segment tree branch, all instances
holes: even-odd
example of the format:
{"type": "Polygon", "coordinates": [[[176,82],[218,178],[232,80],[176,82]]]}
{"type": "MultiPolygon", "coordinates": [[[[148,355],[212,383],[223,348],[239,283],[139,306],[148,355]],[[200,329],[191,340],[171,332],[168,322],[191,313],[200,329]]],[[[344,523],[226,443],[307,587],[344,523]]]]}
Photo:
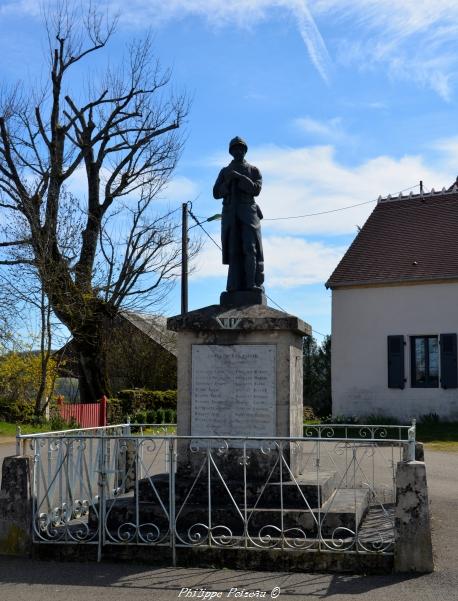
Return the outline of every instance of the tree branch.
{"type": "Polygon", "coordinates": [[[26,245],[31,244],[32,239],[28,238],[30,239],[12,241],[8,241],[0,242],[0,247],[6,247],[22,245],[26,245]]]}

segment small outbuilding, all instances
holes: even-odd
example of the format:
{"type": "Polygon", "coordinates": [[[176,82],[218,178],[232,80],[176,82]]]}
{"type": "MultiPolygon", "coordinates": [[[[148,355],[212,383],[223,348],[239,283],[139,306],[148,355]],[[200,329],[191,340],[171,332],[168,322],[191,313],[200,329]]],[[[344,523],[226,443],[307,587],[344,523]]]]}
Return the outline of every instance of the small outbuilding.
{"type": "Polygon", "coordinates": [[[333,415],[355,416],[383,415],[405,420],[433,413],[444,419],[458,420],[457,334],[458,330],[458,187],[456,183],[448,189],[396,197],[380,198],[375,208],[327,282],[326,287],[332,289],[332,393],[333,415]]]}
{"type": "MultiPolygon", "coordinates": [[[[104,332],[104,343],[107,349],[107,371],[113,395],[120,390],[128,388],[147,388],[153,390],[161,390],[176,389],[177,383],[176,333],[166,330],[166,317],[144,313],[122,310],[114,319],[107,322],[104,332]]],[[[57,383],[56,392],[64,395],[67,400],[78,400],[78,364],[72,340],[57,353],[64,358],[60,371],[60,377],[57,383]]]]}

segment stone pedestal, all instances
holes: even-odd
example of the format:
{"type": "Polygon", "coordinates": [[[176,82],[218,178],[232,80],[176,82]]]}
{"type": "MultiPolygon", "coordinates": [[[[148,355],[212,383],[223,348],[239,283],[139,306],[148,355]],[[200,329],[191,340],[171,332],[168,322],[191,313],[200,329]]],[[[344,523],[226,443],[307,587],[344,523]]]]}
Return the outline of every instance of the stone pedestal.
{"type": "MultiPolygon", "coordinates": [[[[311,333],[311,327],[298,318],[261,304],[237,307],[215,305],[170,318],[167,327],[177,332],[178,370],[177,430],[178,436],[231,436],[273,438],[302,436],[303,413],[302,344],[303,336],[311,333]]],[[[254,476],[260,468],[262,473],[272,464],[274,454],[257,454],[251,451],[250,468],[254,476]]],[[[243,442],[229,441],[233,452],[228,454],[224,471],[229,470],[233,462],[243,461],[243,442]]],[[[186,467],[193,472],[193,456],[186,467]]]]}
{"type": "Polygon", "coordinates": [[[220,294],[220,305],[223,307],[242,307],[250,305],[267,305],[267,299],[262,289],[256,289],[258,290],[240,291],[226,291],[220,294]]]}

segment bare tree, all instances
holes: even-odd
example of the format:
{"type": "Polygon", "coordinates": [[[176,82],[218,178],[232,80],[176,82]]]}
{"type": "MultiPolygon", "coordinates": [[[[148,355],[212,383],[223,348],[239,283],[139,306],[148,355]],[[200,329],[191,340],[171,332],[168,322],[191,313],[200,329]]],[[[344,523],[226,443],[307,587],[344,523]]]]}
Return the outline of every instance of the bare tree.
{"type": "Polygon", "coordinates": [[[135,305],[141,295],[148,303],[162,299],[180,264],[177,222],[173,212],[161,216],[153,215],[152,204],[173,171],[182,148],[182,139],[176,132],[188,112],[186,97],[171,93],[171,72],[163,69],[152,56],[150,38],[131,44],[125,61],[117,71],[109,68],[99,82],[89,81],[83,94],[81,84],[68,77],[74,67],[105,47],[114,32],[115,22],[106,20],[90,6],[82,18],[64,2],[56,12],[47,15],[46,26],[49,42],[49,86],[40,92],[26,93],[18,87],[2,96],[0,106],[0,209],[9,225],[0,244],[2,266],[29,265],[35,271],[51,309],[72,334],[79,358],[81,398],[92,400],[110,392],[106,374],[102,330],[123,304],[135,305]],[[70,195],[69,184],[76,174],[84,174],[87,191],[83,199],[70,195]]]}

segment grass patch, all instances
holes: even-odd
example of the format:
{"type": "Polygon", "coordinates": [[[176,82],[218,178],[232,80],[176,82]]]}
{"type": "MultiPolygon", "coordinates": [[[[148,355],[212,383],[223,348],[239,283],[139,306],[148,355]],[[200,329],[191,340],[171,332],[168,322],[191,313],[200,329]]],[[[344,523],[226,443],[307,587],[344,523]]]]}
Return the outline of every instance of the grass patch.
{"type": "MultiPolygon", "coordinates": [[[[50,430],[49,424],[41,424],[37,425],[31,424],[21,424],[21,434],[31,434],[43,432],[46,432],[50,430]]],[[[16,436],[16,430],[17,426],[13,423],[0,421],[0,437],[12,437],[16,436]]]]}
{"type": "Polygon", "coordinates": [[[433,442],[425,443],[425,447],[427,450],[434,451],[450,452],[454,452],[458,453],[458,442],[444,441],[440,442],[433,442]]]}
{"type": "MultiPolygon", "coordinates": [[[[56,428],[52,428],[51,423],[45,424],[21,424],[21,434],[27,434],[44,433],[56,430],[56,428]]],[[[144,435],[168,435],[176,433],[176,426],[159,427],[155,428],[148,428],[144,429],[144,435]]],[[[16,424],[9,422],[0,421],[0,437],[16,437],[16,424]]],[[[133,424],[131,428],[133,434],[138,434],[140,429],[133,424]]],[[[64,429],[70,428],[70,426],[66,426],[64,429]]]]}
{"type": "MultiPolygon", "coordinates": [[[[171,425],[169,426],[161,426],[149,428],[143,428],[143,434],[147,436],[150,435],[158,436],[162,436],[176,434],[176,426],[171,425]]],[[[140,428],[133,423],[131,426],[131,432],[136,435],[140,434],[140,428]]]]}

